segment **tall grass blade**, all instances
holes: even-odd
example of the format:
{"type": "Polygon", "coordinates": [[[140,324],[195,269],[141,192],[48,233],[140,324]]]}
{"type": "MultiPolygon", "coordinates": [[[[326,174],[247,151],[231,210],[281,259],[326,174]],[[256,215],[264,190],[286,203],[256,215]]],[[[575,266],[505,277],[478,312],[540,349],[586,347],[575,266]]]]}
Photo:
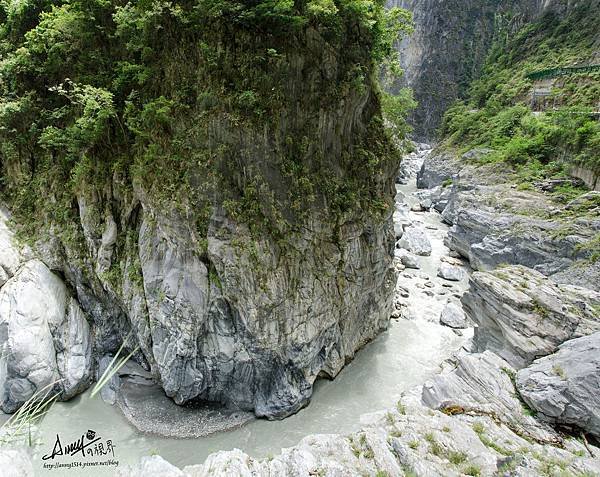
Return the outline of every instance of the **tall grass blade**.
{"type": "Polygon", "coordinates": [[[93,388],[90,396],[93,397],[101,391],[102,389],[112,378],[139,349],[139,346],[134,349],[127,355],[123,357],[124,349],[129,339],[129,335],[123,342],[121,346],[93,388]]]}

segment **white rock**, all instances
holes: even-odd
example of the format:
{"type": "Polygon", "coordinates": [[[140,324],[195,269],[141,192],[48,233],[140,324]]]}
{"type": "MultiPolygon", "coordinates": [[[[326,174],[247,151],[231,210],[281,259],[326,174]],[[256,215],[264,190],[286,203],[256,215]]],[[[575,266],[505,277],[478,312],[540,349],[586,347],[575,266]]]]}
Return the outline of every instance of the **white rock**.
{"type": "Polygon", "coordinates": [[[0,405],[5,412],[13,412],[37,391],[59,381],[55,388],[63,392],[63,398],[70,398],[87,387],[91,370],[91,345],[89,328],[85,316],[74,299],[68,296],[67,289],[62,280],[54,274],[40,260],[30,260],[0,289],[0,327],[5,330],[0,339],[0,350],[10,358],[3,361],[3,368],[0,374],[0,405]]]}
{"type": "Polygon", "coordinates": [[[141,461],[135,465],[117,468],[116,477],[185,477],[188,475],[159,456],[157,454],[152,456],[142,457],[141,461]]]}
{"type": "Polygon", "coordinates": [[[416,227],[410,227],[405,230],[403,235],[398,244],[399,247],[421,256],[427,256],[431,255],[432,247],[429,239],[426,233],[422,228],[416,227]]]}
{"type": "Polygon", "coordinates": [[[14,241],[14,235],[8,227],[9,216],[6,210],[0,206],[0,286],[2,286],[2,277],[5,281],[11,276],[15,274],[22,258],[21,254],[14,241]]]}
{"type": "Polygon", "coordinates": [[[397,255],[398,255],[402,264],[405,268],[412,269],[420,269],[420,265],[417,256],[403,249],[400,249],[397,255]]]}
{"type": "Polygon", "coordinates": [[[440,323],[455,329],[463,329],[469,327],[467,319],[463,311],[461,306],[453,302],[449,301],[442,310],[440,317],[440,323]]]}
{"type": "Polygon", "coordinates": [[[459,266],[451,264],[447,262],[442,262],[439,267],[437,275],[442,278],[449,281],[461,281],[465,276],[465,272],[463,268],[459,266]]]}
{"type": "Polygon", "coordinates": [[[521,370],[517,375],[517,387],[523,399],[545,419],[555,424],[574,425],[600,438],[600,332],[592,335],[565,342],[559,347],[559,351],[549,356],[537,360],[529,367],[521,370]]]}
{"type": "Polygon", "coordinates": [[[34,477],[34,468],[31,459],[26,451],[21,449],[0,449],[0,475],[3,477],[34,477]]]}

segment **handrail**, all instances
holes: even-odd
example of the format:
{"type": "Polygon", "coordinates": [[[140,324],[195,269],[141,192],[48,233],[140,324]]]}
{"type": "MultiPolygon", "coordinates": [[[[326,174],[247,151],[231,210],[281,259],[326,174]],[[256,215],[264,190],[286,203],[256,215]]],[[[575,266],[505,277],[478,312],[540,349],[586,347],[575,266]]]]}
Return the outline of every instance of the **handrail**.
{"type": "Polygon", "coordinates": [[[532,80],[536,80],[561,76],[577,73],[586,72],[600,72],[600,65],[585,65],[587,66],[582,66],[562,67],[547,69],[534,72],[525,76],[532,80]]]}

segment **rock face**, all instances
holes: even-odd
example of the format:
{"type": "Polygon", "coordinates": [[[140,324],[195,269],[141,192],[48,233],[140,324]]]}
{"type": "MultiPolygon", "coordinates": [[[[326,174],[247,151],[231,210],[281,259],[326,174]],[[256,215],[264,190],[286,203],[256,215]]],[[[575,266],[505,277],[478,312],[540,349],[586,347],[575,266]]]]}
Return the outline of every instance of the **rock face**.
{"type": "Polygon", "coordinates": [[[531,408],[538,412],[538,416],[554,424],[560,424],[578,427],[598,437],[600,436],[600,370],[600,332],[591,335],[568,341],[562,344],[556,353],[535,361],[532,365],[518,372],[516,382],[519,393],[531,408]]]}
{"type": "Polygon", "coordinates": [[[600,231],[600,219],[595,211],[599,200],[593,191],[560,208],[546,196],[535,191],[517,190],[508,182],[504,171],[495,164],[481,165],[471,161],[487,152],[483,149],[474,149],[459,157],[454,151],[435,150],[425,159],[420,174],[422,187],[433,187],[419,192],[421,198],[430,200],[433,208],[441,212],[444,221],[452,226],[446,241],[447,246],[469,260],[472,267],[477,270],[491,270],[502,264],[518,264],[532,268],[561,283],[578,285],[596,290],[600,289],[600,263],[591,259],[588,247],[600,231]],[[577,221],[572,219],[576,210],[577,221]]]}
{"type": "MultiPolygon", "coordinates": [[[[107,167],[86,177],[70,198],[67,223],[51,223],[34,248],[34,252],[51,271],[59,273],[90,320],[94,362],[117,351],[127,337],[127,351],[140,347],[135,358],[178,405],[196,399],[213,401],[269,418],[283,418],[308,404],[316,377],[335,377],[356,352],[388,326],[395,286],[393,210],[394,184],[400,157],[383,127],[376,74],[357,75],[362,88],[346,88],[345,81],[356,76],[356,64],[366,71],[373,68],[370,37],[349,24],[344,37],[324,35],[313,26],[302,30],[302,47],[281,41],[276,56],[279,74],[270,75],[265,95],[253,92],[264,86],[262,65],[232,88],[234,98],[257,94],[271,110],[258,121],[257,110],[223,98],[223,108],[210,106],[209,119],[204,93],[189,93],[197,102],[173,128],[159,128],[161,137],[149,145],[145,134],[132,156],[144,157],[159,144],[177,144],[177,149],[155,155],[161,165],[144,175],[134,167],[112,171],[114,156],[107,154],[91,160],[107,167]],[[174,173],[171,161],[183,167],[174,173]],[[363,163],[374,166],[366,174],[363,163]],[[333,99],[324,106],[322,97],[333,99]]],[[[247,39],[252,51],[220,31],[208,38],[227,64],[217,73],[203,60],[182,70],[175,64],[172,89],[191,91],[206,80],[239,69],[241,52],[252,65],[256,55],[273,50],[256,46],[254,33],[247,39]]],[[[51,183],[38,193],[52,197],[65,191],[51,183]]],[[[6,171],[4,162],[9,194],[18,187],[16,176],[6,171]]],[[[8,283],[2,288],[9,301],[17,291],[8,283]]],[[[3,264],[2,282],[13,268],[3,264]]],[[[27,349],[22,362],[37,356],[27,349]]],[[[49,371],[35,386],[54,377],[49,371]]],[[[220,82],[214,96],[222,100],[220,82]]],[[[157,89],[148,86],[150,101],[157,89]]],[[[39,206],[40,217],[49,211],[39,206]]],[[[342,14],[340,22],[353,21],[342,14]]],[[[31,161],[22,156],[24,168],[31,161]]]]}
{"type": "Polygon", "coordinates": [[[14,241],[13,234],[8,225],[9,219],[9,213],[0,205],[0,287],[16,272],[21,261],[21,251],[15,246],[14,241]]]}
{"type": "Polygon", "coordinates": [[[1,409],[6,412],[13,412],[39,390],[60,391],[62,399],[69,399],[88,387],[92,365],[90,328],[85,315],[73,297],[69,296],[65,283],[38,260],[32,260],[23,265],[11,279],[0,289],[0,349],[6,358],[2,360],[2,371],[0,375],[1,409]]]}
{"type": "Polygon", "coordinates": [[[583,288],[555,283],[540,273],[522,266],[507,266],[491,272],[476,272],[471,277],[469,291],[463,296],[462,303],[467,316],[477,324],[474,337],[474,345],[481,351],[488,349],[494,351],[516,368],[525,367],[538,358],[555,352],[560,344],[568,340],[584,336],[600,330],[600,318],[597,311],[600,304],[600,293],[583,288]]]}
{"type": "Polygon", "coordinates": [[[522,429],[524,435],[540,441],[553,441],[555,434],[551,427],[537,421],[533,416],[523,416],[523,407],[516,394],[513,382],[514,371],[508,363],[495,354],[489,351],[476,354],[464,354],[458,357],[454,363],[455,367],[451,372],[443,373],[424,384],[421,397],[423,403],[433,409],[442,410],[449,414],[467,414],[493,416],[510,427],[522,429]]]}

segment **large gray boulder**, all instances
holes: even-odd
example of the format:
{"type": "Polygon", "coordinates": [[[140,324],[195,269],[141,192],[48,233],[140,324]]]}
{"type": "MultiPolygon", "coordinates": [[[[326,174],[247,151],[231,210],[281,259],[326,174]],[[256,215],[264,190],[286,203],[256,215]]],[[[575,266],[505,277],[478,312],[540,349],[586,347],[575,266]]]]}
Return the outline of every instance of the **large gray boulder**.
{"type": "Polygon", "coordinates": [[[568,341],[562,344],[556,353],[538,360],[528,367],[518,372],[516,382],[520,394],[530,407],[537,411],[538,416],[552,423],[575,426],[600,438],[600,332],[591,335],[568,341]]]}
{"type": "Polygon", "coordinates": [[[518,369],[525,367],[538,358],[555,352],[560,344],[566,341],[600,331],[600,318],[597,312],[600,302],[600,293],[580,287],[558,284],[536,271],[522,266],[508,266],[489,272],[475,272],[470,279],[470,288],[462,299],[463,307],[468,317],[478,325],[474,335],[474,344],[478,350],[492,350],[518,369]]]}
{"type": "Polygon", "coordinates": [[[85,314],[74,299],[69,295],[66,285],[39,260],[31,260],[23,265],[9,281],[0,289],[0,347],[2,354],[0,381],[0,406],[4,412],[13,412],[38,391],[48,387],[48,391],[61,392],[61,399],[68,399],[86,389],[89,384],[92,364],[90,330],[85,314]]]}
{"type": "Polygon", "coordinates": [[[449,301],[444,307],[441,312],[440,317],[440,323],[451,328],[457,329],[461,329],[468,328],[469,324],[460,304],[449,301]]]}
{"type": "Polygon", "coordinates": [[[424,229],[414,226],[406,228],[403,235],[398,242],[397,246],[406,250],[416,255],[423,256],[427,256],[431,255],[432,249],[431,243],[424,229]]]}
{"type": "Polygon", "coordinates": [[[456,264],[450,263],[443,261],[440,265],[438,269],[437,275],[442,278],[449,281],[460,281],[464,278],[466,274],[464,268],[456,264]]]}
{"type": "Polygon", "coordinates": [[[403,249],[397,249],[396,254],[402,264],[405,267],[409,269],[420,269],[420,266],[418,257],[412,253],[407,251],[403,249]]]}

